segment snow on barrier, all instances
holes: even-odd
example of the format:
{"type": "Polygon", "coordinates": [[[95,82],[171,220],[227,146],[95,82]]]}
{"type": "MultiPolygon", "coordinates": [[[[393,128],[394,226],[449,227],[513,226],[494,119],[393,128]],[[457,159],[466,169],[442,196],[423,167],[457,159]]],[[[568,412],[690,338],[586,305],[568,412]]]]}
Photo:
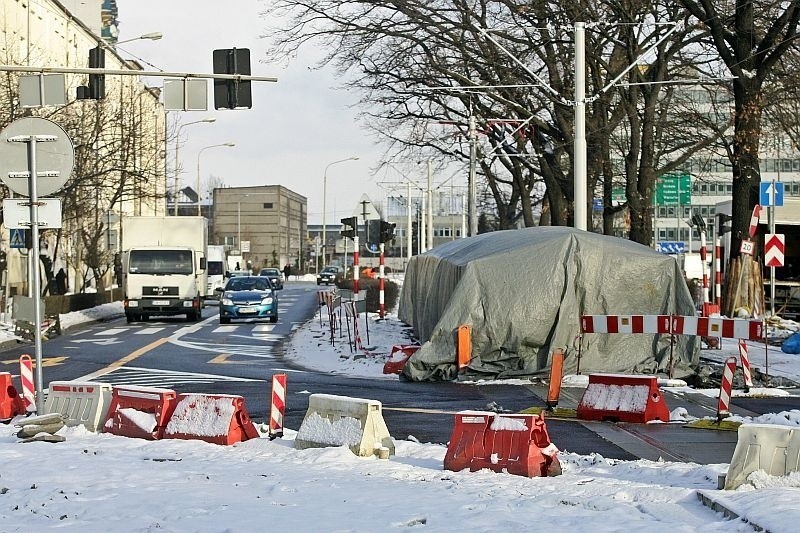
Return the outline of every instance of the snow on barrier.
{"type": "Polygon", "coordinates": [[[670,415],[669,410],[663,397],[658,387],[656,376],[641,376],[606,374],[589,374],[589,384],[577,408],[577,417],[584,420],[617,421],[636,423],[644,423],[656,420],[669,423],[670,415]]]}
{"type": "Polygon", "coordinates": [[[747,481],[748,476],[755,471],[761,470],[772,476],[781,476],[800,470],[800,429],[788,426],[769,424],[744,424],[738,427],[738,439],[725,480],[724,489],[729,490],[735,489],[747,481]]]}
{"type": "Polygon", "coordinates": [[[347,446],[358,456],[366,457],[376,455],[388,457],[395,454],[395,447],[382,415],[382,406],[380,401],[323,394],[311,394],[308,409],[296,437],[294,447],[298,449],[338,446],[347,446]]]}
{"type": "Polygon", "coordinates": [[[126,385],[113,387],[111,403],[109,407],[107,419],[103,427],[104,432],[122,436],[152,440],[161,439],[166,425],[171,416],[177,402],[177,395],[175,391],[167,389],[126,385]]]}
{"type": "Polygon", "coordinates": [[[17,391],[12,381],[10,372],[0,372],[0,421],[5,421],[9,420],[15,416],[20,415],[25,413],[25,408],[23,400],[17,391]]]}
{"type": "Polygon", "coordinates": [[[543,412],[539,415],[510,415],[479,411],[463,411],[455,414],[455,423],[444,461],[444,468],[451,471],[488,469],[497,472],[505,471],[511,474],[529,477],[542,477],[561,475],[561,469],[557,454],[558,450],[550,441],[547,431],[543,412]]]}
{"type": "Polygon", "coordinates": [[[393,345],[388,358],[383,367],[383,374],[400,374],[409,359],[420,347],[419,345],[393,345]]]}
{"type": "Polygon", "coordinates": [[[49,391],[45,403],[45,414],[52,414],[57,413],[65,417],[65,424],[70,427],[84,425],[89,431],[96,432],[101,430],[102,424],[106,421],[112,395],[112,386],[106,383],[63,381],[54,381],[49,384],[49,391]]]}
{"type": "Polygon", "coordinates": [[[246,409],[243,396],[234,395],[179,394],[175,407],[164,429],[163,438],[168,439],[202,440],[206,442],[223,445],[228,445],[260,437],[246,409]]]}

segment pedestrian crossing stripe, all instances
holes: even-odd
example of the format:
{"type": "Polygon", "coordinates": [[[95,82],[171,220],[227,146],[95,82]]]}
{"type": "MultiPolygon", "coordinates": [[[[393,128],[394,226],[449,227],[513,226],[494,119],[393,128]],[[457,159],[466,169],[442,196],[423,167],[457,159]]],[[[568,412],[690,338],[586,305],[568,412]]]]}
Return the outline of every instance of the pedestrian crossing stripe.
{"type": "Polygon", "coordinates": [[[10,229],[10,247],[13,248],[19,248],[17,249],[25,248],[25,229],[18,228],[10,229]]]}

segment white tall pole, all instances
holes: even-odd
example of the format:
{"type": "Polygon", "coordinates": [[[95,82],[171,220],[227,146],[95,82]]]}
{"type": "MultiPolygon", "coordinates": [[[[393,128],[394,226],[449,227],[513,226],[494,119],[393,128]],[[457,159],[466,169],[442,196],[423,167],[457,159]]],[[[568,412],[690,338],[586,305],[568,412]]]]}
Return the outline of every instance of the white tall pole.
{"type": "Polygon", "coordinates": [[[412,216],[411,182],[409,180],[407,186],[407,229],[406,236],[407,244],[406,242],[407,252],[407,262],[410,261],[412,254],[412,237],[413,233],[412,216]]]}
{"type": "Polygon", "coordinates": [[[419,243],[420,253],[427,251],[426,220],[426,196],[423,190],[421,197],[421,203],[419,231],[419,243]]]}
{"type": "Polygon", "coordinates": [[[469,125],[470,157],[468,185],[468,190],[469,204],[468,208],[469,214],[469,236],[474,236],[478,234],[477,211],[476,161],[477,156],[476,151],[477,133],[476,122],[475,118],[470,108],[469,125]]]}
{"type": "Polygon", "coordinates": [[[574,26],[575,68],[574,76],[575,80],[575,109],[574,120],[575,124],[574,143],[574,228],[583,230],[587,230],[587,151],[585,131],[586,106],[585,97],[585,22],[576,22],[574,26]]]}
{"type": "Polygon", "coordinates": [[[236,143],[228,142],[219,144],[207,146],[200,149],[197,156],[196,182],[197,192],[197,216],[201,216],[201,194],[200,189],[201,185],[200,168],[200,157],[203,152],[208,149],[219,147],[234,147],[236,143]]]}
{"type": "Polygon", "coordinates": [[[432,168],[432,163],[431,159],[428,159],[427,164],[427,198],[428,208],[427,231],[427,249],[431,249],[434,247],[433,242],[433,211],[432,168]]]}

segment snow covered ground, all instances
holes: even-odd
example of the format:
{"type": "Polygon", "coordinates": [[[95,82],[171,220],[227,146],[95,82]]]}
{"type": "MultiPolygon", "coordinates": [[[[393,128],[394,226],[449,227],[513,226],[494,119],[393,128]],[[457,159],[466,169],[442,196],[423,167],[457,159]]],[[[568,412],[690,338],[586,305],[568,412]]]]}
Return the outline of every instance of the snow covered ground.
{"type": "MultiPolygon", "coordinates": [[[[15,434],[18,428],[0,424],[0,532],[58,529],[68,531],[249,531],[268,528],[301,531],[387,531],[413,528],[428,531],[506,531],[541,526],[611,532],[641,527],[651,531],[752,531],[744,520],[732,520],[700,504],[698,493],[710,495],[754,524],[772,531],[795,531],[800,518],[800,474],[777,479],[759,473],[737,491],[716,491],[718,476],[726,471],[728,464],[704,465],[663,462],[610,460],[597,455],[559,454],[564,474],[554,478],[529,478],[489,472],[453,472],[442,470],[446,446],[395,438],[396,454],[388,460],[356,457],[345,447],[297,450],[292,447],[296,428],[289,428],[281,440],[256,439],[230,446],[178,440],[147,441],[89,432],[81,428],[62,428],[63,443],[21,443],[15,434]]],[[[386,379],[398,379],[382,373],[384,357],[392,345],[409,343],[407,329],[391,314],[387,320],[369,322],[369,343],[361,332],[368,353],[351,354],[345,337],[331,346],[317,316],[295,332],[288,355],[317,370],[386,379]]],[[[800,382],[800,356],[789,356],[770,346],[770,370],[800,382]]],[[[110,304],[87,311],[61,316],[62,327],[123,313],[120,304],[110,304]]],[[[800,412],[767,414],[757,421],[800,426],[800,412]]],[[[735,342],[703,355],[721,359],[738,352],[735,342]]],[[[753,367],[764,365],[754,346],[750,351],[753,367]]]]}

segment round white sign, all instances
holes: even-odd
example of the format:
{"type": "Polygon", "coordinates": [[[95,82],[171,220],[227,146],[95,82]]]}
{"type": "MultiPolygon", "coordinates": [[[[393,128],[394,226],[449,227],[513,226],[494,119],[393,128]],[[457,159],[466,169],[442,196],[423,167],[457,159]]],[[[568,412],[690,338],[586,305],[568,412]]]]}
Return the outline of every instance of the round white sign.
{"type": "Polygon", "coordinates": [[[0,132],[0,180],[16,194],[29,197],[29,166],[28,155],[29,139],[34,136],[37,140],[36,145],[36,182],[37,196],[45,196],[60,190],[71,174],[74,164],[74,151],[72,142],[62,128],[57,124],[46,119],[35,117],[26,117],[13,122],[0,132]]]}

